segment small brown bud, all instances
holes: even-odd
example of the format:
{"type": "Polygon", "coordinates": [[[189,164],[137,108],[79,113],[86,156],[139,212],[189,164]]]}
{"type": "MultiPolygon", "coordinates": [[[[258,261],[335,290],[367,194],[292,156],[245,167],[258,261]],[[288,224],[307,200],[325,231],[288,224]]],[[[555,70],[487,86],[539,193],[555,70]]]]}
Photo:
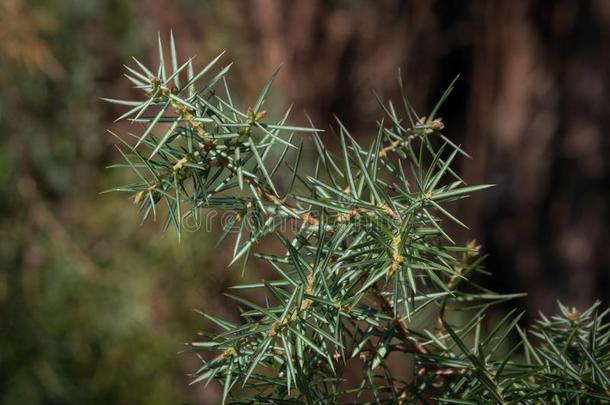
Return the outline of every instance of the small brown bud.
{"type": "Polygon", "coordinates": [[[261,110],[263,111],[260,111],[256,114],[255,119],[258,122],[265,118],[267,111],[265,110],[261,110]]]}
{"type": "Polygon", "coordinates": [[[429,124],[429,126],[430,128],[437,131],[444,129],[444,123],[442,122],[442,118],[438,118],[434,120],[429,124]]]}
{"type": "Polygon", "coordinates": [[[568,316],[568,319],[573,322],[579,320],[580,316],[581,315],[579,311],[574,308],[570,313],[568,316]]]}
{"type": "Polygon", "coordinates": [[[134,197],[134,204],[138,204],[143,200],[145,196],[145,192],[143,191],[139,191],[134,197]]]}

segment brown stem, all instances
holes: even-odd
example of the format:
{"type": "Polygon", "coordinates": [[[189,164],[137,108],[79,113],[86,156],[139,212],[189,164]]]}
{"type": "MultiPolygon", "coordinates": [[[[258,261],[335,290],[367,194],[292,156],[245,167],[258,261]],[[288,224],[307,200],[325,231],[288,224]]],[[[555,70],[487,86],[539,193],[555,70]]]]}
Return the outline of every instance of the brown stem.
{"type": "Polygon", "coordinates": [[[376,285],[370,290],[373,295],[373,297],[383,311],[388,315],[394,317],[395,324],[397,330],[400,336],[406,345],[404,351],[408,353],[422,354],[426,353],[425,348],[420,344],[415,343],[410,337],[409,329],[405,319],[401,317],[397,314],[394,316],[394,309],[392,304],[382,293],[376,285]]]}

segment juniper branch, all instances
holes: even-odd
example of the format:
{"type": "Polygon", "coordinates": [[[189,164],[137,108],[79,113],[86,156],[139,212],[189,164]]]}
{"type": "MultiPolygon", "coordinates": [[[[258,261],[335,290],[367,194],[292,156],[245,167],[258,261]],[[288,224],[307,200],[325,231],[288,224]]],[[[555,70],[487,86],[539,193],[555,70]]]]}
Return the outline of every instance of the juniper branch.
{"type": "Polygon", "coordinates": [[[252,106],[244,110],[234,103],[226,77],[231,64],[217,70],[220,55],[196,74],[191,59],[180,65],[171,36],[171,67],[166,65],[160,40],[159,67],[151,69],[134,59],[137,66],[128,68],[127,78],[143,95],[143,100],[107,100],[131,108],[121,117],[144,127],[132,143],[117,135],[125,163],[113,166],[133,170],[136,182],[113,190],[130,193],[145,219],[156,214],[161,205],[165,204],[165,228],[174,225],[179,235],[184,231],[183,220],[190,216],[199,219],[201,209],[231,210],[235,215],[220,239],[235,231],[232,264],[241,260],[244,270],[251,256],[267,262],[277,276],[272,280],[234,286],[239,294],[229,296],[242,311],[239,324],[204,313],[208,322],[206,340],[190,344],[190,348],[207,353],[192,382],[216,380],[223,385],[223,402],[245,399],[262,403],[336,403],[340,402],[441,403],[596,403],[610,400],[610,324],[602,322],[608,312],[598,312],[599,303],[582,313],[560,305],[561,315],[550,319],[543,316],[529,334],[518,326],[519,316],[511,312],[486,332],[484,320],[490,306],[519,296],[496,294],[474,282],[475,274],[486,274],[475,243],[457,246],[445,230],[446,220],[465,226],[446,205],[490,186],[466,184],[451,167],[457,155],[468,155],[444,134],[445,126],[437,114],[453,83],[427,118],[418,115],[404,94],[400,113],[391,102],[379,102],[385,116],[363,148],[338,119],[336,153],[318,128],[287,125],[289,111],[275,122],[264,108],[276,71],[252,106]],[[313,174],[301,167],[304,146],[292,143],[296,133],[314,145],[317,154],[313,174]],[[277,238],[284,248],[283,255],[264,253],[258,242],[269,234],[277,238]],[[411,367],[396,373],[391,366],[391,353],[409,354],[411,367]],[[349,368],[357,364],[363,376],[360,381],[345,381],[349,368]],[[253,289],[264,303],[249,301],[238,292],[253,289]],[[513,335],[520,335],[520,344],[506,350],[513,335]],[[529,341],[532,335],[542,342],[536,346],[529,341]],[[283,163],[289,169],[282,174],[279,169],[283,163]],[[286,224],[295,225],[290,231],[281,228],[286,224]]]}

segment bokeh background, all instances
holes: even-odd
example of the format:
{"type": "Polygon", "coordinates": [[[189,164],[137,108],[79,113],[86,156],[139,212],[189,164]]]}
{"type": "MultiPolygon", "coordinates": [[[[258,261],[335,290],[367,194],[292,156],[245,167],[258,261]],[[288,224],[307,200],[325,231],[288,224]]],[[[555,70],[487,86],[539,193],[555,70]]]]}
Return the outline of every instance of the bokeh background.
{"type": "Polygon", "coordinates": [[[201,232],[185,235],[180,244],[173,233],[162,234],[159,222],[140,225],[137,210],[124,196],[98,193],[123,181],[126,174],[104,169],[119,158],[105,129],[126,130],[112,121],[122,109],[99,101],[99,97],[128,98],[132,93],[121,71],[132,55],[152,64],[156,59],[156,35],[173,29],[184,57],[196,55],[200,65],[226,48],[226,61],[236,61],[229,80],[246,108],[277,65],[284,63],[272,96],[280,107],[294,103],[295,123],[302,121],[306,110],[320,128],[328,127],[335,112],[360,139],[370,138],[379,110],[371,90],[386,98],[397,97],[396,77],[399,68],[417,111],[428,111],[455,75],[461,74],[455,92],[441,111],[450,136],[475,158],[459,162],[462,174],[471,183],[494,183],[498,186],[453,208],[472,230],[454,232],[459,240],[476,237],[490,256],[486,263],[494,275],[484,282],[501,292],[525,291],[530,295],[512,304],[527,310],[528,317],[553,308],[556,300],[583,307],[597,298],[610,302],[610,187],[610,0],[408,1],[228,0],[0,0],[0,404],[218,403],[219,388],[186,385],[199,360],[180,351],[205,327],[195,308],[236,316],[221,293],[239,277],[238,270],[226,270],[227,249],[215,248],[215,236],[201,232]]]}

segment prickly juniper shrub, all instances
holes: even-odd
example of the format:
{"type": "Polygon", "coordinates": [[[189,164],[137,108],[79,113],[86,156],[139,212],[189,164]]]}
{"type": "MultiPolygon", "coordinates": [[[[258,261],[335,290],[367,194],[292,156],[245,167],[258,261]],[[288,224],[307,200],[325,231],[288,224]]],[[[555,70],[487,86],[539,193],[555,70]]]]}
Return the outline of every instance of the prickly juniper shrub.
{"type": "Polygon", "coordinates": [[[298,127],[288,124],[289,111],[274,120],[264,109],[276,71],[247,111],[240,108],[232,97],[226,77],[231,65],[220,66],[222,54],[197,71],[192,60],[179,60],[172,35],[167,55],[159,38],[159,64],[153,70],[134,59],[125,76],[142,95],[140,101],[106,100],[128,107],[120,119],[130,120],[143,130],[130,141],[116,135],[124,163],[117,165],[134,171],[134,183],[114,189],[131,195],[145,219],[164,215],[164,228],[174,227],[180,236],[190,223],[202,221],[204,210],[214,209],[233,212],[220,239],[234,240],[231,264],[241,263],[243,270],[251,257],[276,271],[274,280],[236,286],[229,295],[242,312],[239,324],[206,313],[208,339],[188,345],[205,359],[193,376],[192,383],[216,380],[223,386],[223,402],[294,403],[387,403],[532,404],[601,403],[610,401],[609,325],[597,304],[583,312],[560,306],[560,315],[541,319],[527,332],[518,326],[519,315],[512,312],[488,328],[483,323],[489,307],[517,296],[496,294],[473,282],[473,275],[484,272],[476,243],[458,246],[445,231],[447,220],[463,225],[446,206],[488,186],[467,186],[451,166],[458,156],[468,155],[444,134],[444,124],[437,113],[451,90],[451,85],[426,118],[417,114],[404,94],[398,103],[380,103],[384,116],[374,133],[358,141],[350,134],[348,125],[337,120],[335,130],[324,132],[312,126],[298,127]],[[283,247],[283,254],[263,253],[257,243],[265,237],[275,237],[283,247]],[[303,167],[305,143],[311,143],[316,162],[311,170],[303,167]],[[246,300],[244,293],[253,290],[260,302],[246,300]]]}

